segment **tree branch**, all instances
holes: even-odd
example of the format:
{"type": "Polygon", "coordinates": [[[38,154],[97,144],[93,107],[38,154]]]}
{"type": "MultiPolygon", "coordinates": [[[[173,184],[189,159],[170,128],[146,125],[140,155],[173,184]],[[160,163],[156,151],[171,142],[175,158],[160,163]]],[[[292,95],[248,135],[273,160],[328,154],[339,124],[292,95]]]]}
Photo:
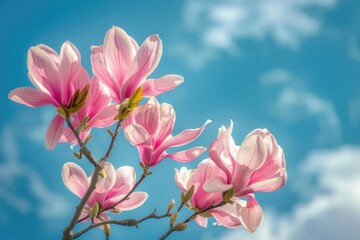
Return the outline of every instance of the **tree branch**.
{"type": "Polygon", "coordinates": [[[138,220],[133,219],[115,220],[110,220],[92,224],[77,233],[73,234],[73,237],[76,238],[80,237],[82,235],[88,231],[96,227],[98,227],[107,224],[114,224],[124,226],[134,226],[138,228],[138,226],[140,223],[145,221],[149,219],[159,219],[163,218],[168,217],[172,214],[168,212],[162,215],[156,215],[156,208],[152,213],[138,220]]]}
{"type": "Polygon", "coordinates": [[[98,182],[99,177],[99,173],[103,168],[96,160],[94,156],[90,152],[82,141],[79,135],[77,130],[74,127],[71,122],[70,117],[66,117],[65,119],[69,127],[72,131],[76,138],[80,146],[80,150],[93,165],[94,165],[95,169],[94,173],[91,179],[90,184],[88,188],[80,202],[76,208],[76,210],[69,224],[64,230],[62,239],[65,240],[69,240],[73,239],[72,231],[76,224],[87,201],[92,193],[96,187],[96,183],[98,182]]]}
{"type": "Polygon", "coordinates": [[[107,160],[110,155],[115,142],[118,135],[120,131],[122,120],[119,120],[117,123],[117,127],[116,125],[115,131],[113,135],[107,151],[104,156],[100,159],[100,162],[104,162],[107,161],[107,160]]]}
{"type": "MultiPolygon", "coordinates": [[[[219,203],[219,204],[211,206],[203,210],[196,212],[195,212],[185,220],[184,219],[183,223],[187,223],[195,219],[196,216],[202,213],[204,213],[212,209],[223,206],[223,205],[227,204],[227,203],[223,201],[219,203]]],[[[176,225],[171,227],[170,227],[168,231],[162,236],[159,239],[159,240],[163,240],[167,238],[172,232],[177,231],[176,229],[176,225]]]]}

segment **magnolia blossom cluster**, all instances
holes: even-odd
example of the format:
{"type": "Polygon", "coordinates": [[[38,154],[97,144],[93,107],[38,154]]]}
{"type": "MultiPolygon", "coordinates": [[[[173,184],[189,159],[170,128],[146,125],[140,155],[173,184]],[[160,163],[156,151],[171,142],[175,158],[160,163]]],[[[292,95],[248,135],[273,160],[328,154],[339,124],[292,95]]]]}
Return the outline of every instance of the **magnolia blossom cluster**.
{"type": "MultiPolygon", "coordinates": [[[[28,53],[27,65],[30,79],[35,88],[23,87],[12,90],[9,94],[10,100],[32,107],[51,105],[55,107],[57,112],[48,126],[45,137],[45,142],[48,149],[53,149],[59,141],[78,145],[83,150],[92,128],[107,128],[117,122],[122,129],[127,140],[138,149],[141,164],[146,171],[160,163],[163,159],[168,158],[184,163],[192,161],[205,152],[207,148],[198,146],[170,153],[168,149],[185,145],[195,140],[211,121],[207,120],[200,128],[187,129],[175,135],[172,134],[175,122],[175,111],[169,103],[159,103],[155,97],[178,86],[184,81],[180,75],[170,74],[156,79],[148,78],[159,63],[162,53],[162,43],[158,35],[151,35],[139,46],[137,42],[119,27],[112,27],[106,34],[103,45],[91,46],[91,60],[93,76],[91,77],[81,64],[81,57],[77,48],[68,41],[63,44],[59,54],[49,47],[41,44],[31,48],[28,53]],[[149,98],[148,102],[140,105],[141,97],[149,98]]],[[[270,192],[279,189],[286,181],[286,170],[284,155],[282,149],[277,143],[273,135],[267,129],[257,129],[248,134],[240,146],[236,145],[232,137],[233,122],[228,128],[221,127],[217,137],[208,148],[209,158],[200,162],[197,169],[182,168],[175,173],[175,180],[182,193],[180,211],[183,204],[194,212],[193,218],[201,226],[206,227],[208,218],[214,216],[217,224],[230,228],[243,227],[252,233],[261,224],[263,212],[255,197],[254,192],[270,192]]],[[[72,162],[65,163],[62,170],[62,178],[66,187],[86,203],[76,221],[92,220],[93,224],[109,220],[108,213],[132,210],[142,205],[149,196],[146,192],[134,191],[141,181],[137,181],[134,167],[122,166],[116,169],[105,157],[102,161],[102,174],[93,190],[88,194],[94,173],[88,176],[80,166],[72,162]]],[[[167,216],[174,216],[169,211],[167,216]]]]}

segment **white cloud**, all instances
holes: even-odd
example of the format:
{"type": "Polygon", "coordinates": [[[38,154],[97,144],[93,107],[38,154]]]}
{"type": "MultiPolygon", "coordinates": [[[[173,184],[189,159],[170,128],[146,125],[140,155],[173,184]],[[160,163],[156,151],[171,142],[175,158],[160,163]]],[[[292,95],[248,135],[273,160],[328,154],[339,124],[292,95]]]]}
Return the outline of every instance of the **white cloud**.
{"type": "Polygon", "coordinates": [[[274,102],[270,102],[270,110],[283,121],[292,122],[296,122],[308,119],[315,119],[319,128],[319,133],[315,138],[315,142],[319,144],[326,143],[338,143],[341,137],[341,123],[333,105],[329,101],[318,96],[307,90],[302,81],[298,79],[291,73],[283,69],[276,69],[260,75],[260,83],[265,86],[280,85],[281,90],[274,102]]]}
{"type": "Polygon", "coordinates": [[[299,171],[299,182],[306,178],[315,177],[316,181],[307,186],[303,186],[306,193],[308,188],[312,188],[312,194],[303,202],[296,205],[290,213],[282,214],[270,211],[265,211],[265,217],[263,223],[254,234],[246,233],[244,229],[234,230],[230,230],[218,239],[223,240],[243,239],[264,240],[316,240],[320,239],[335,240],[341,239],[354,240],[360,236],[360,228],[358,227],[360,223],[360,193],[358,189],[360,185],[360,146],[343,146],[336,149],[326,150],[318,150],[312,151],[304,162],[299,171]]]}
{"type": "MultiPolygon", "coordinates": [[[[21,162],[18,158],[18,147],[17,142],[19,133],[19,129],[9,124],[3,127],[0,134],[1,143],[0,148],[3,159],[0,164],[0,202],[12,208],[16,213],[15,214],[25,214],[34,211],[40,217],[45,220],[51,218],[56,218],[64,216],[65,213],[70,210],[70,203],[62,196],[48,188],[38,173],[31,167],[21,162]],[[25,179],[29,188],[28,190],[31,194],[38,202],[34,203],[29,199],[23,196],[22,192],[19,191],[16,181],[25,179]]],[[[2,223],[6,223],[8,218],[7,214],[13,214],[15,212],[10,213],[10,211],[4,211],[0,212],[2,223]]]]}
{"type": "Polygon", "coordinates": [[[178,47],[179,43],[175,43],[173,54],[184,58],[190,65],[196,68],[204,65],[216,55],[223,51],[233,54],[238,52],[237,41],[244,39],[262,40],[269,36],[279,45],[293,49],[297,49],[303,39],[316,35],[321,31],[321,24],[320,20],[305,11],[312,7],[323,8],[329,8],[335,4],[335,0],[242,0],[222,0],[214,1],[186,0],[183,16],[183,27],[184,32],[179,41],[188,46],[178,51],[174,50],[178,47]],[[192,59],[194,56],[197,60],[194,66],[192,59]],[[204,52],[208,53],[209,51],[213,54],[204,54],[204,52]],[[200,65],[198,61],[202,61],[200,65]]]}

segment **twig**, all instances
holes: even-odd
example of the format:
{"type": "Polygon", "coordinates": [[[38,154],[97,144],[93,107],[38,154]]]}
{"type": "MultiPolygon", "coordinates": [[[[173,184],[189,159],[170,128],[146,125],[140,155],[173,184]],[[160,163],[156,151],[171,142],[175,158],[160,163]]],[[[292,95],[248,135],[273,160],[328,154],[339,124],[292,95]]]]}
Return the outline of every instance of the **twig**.
{"type": "Polygon", "coordinates": [[[102,170],[102,166],[97,162],[95,158],[87,148],[80,138],[79,134],[78,133],[74,127],[71,122],[70,117],[66,117],[66,121],[69,127],[72,131],[79,143],[81,152],[85,155],[88,160],[94,165],[95,169],[94,173],[91,179],[90,184],[88,188],[80,202],[76,208],[76,210],[69,224],[64,230],[62,239],[65,240],[69,240],[73,239],[72,231],[76,224],[87,201],[94,190],[99,177],[98,173],[102,170]]]}
{"type": "MultiPolygon", "coordinates": [[[[185,220],[184,219],[183,223],[186,223],[195,219],[196,216],[200,214],[208,211],[215,208],[220,207],[226,204],[226,203],[222,201],[219,204],[211,206],[205,209],[194,213],[185,220]]],[[[172,232],[176,231],[176,225],[171,227],[170,227],[166,233],[162,236],[158,239],[160,240],[163,240],[167,238],[172,232]]]]}
{"type": "Polygon", "coordinates": [[[117,127],[116,125],[115,131],[111,139],[111,141],[109,145],[108,149],[104,156],[100,159],[100,162],[104,162],[107,161],[107,160],[110,155],[115,142],[118,135],[120,131],[122,120],[119,120],[117,123],[117,127]]]}
{"type": "Polygon", "coordinates": [[[93,228],[103,225],[108,224],[114,224],[124,226],[133,226],[138,227],[138,225],[142,222],[147,220],[148,219],[159,219],[167,217],[169,217],[171,214],[168,212],[162,215],[156,215],[156,208],[152,213],[138,220],[132,219],[117,220],[113,220],[103,221],[95,224],[95,223],[92,224],[77,233],[73,234],[73,237],[76,238],[80,237],[82,235],[93,228]]]}

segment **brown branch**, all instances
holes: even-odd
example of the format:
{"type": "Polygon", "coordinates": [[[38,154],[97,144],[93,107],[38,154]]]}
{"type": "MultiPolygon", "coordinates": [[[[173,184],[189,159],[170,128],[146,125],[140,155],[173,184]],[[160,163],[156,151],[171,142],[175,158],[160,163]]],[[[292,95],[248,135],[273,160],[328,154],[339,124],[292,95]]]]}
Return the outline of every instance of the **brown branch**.
{"type": "Polygon", "coordinates": [[[138,220],[132,219],[117,220],[113,220],[103,221],[95,224],[95,223],[92,224],[77,233],[73,234],[73,238],[77,238],[79,237],[88,231],[96,227],[98,227],[107,224],[114,224],[124,226],[134,226],[138,228],[140,223],[145,221],[149,219],[159,219],[163,218],[168,217],[172,214],[168,212],[162,215],[156,215],[156,208],[152,213],[138,220]]]}
{"type": "Polygon", "coordinates": [[[88,188],[80,202],[76,208],[76,210],[69,224],[64,230],[62,239],[65,240],[69,240],[73,239],[73,235],[72,233],[73,229],[75,226],[87,201],[92,193],[96,187],[96,184],[99,178],[99,173],[102,169],[102,166],[97,162],[95,158],[87,148],[80,138],[78,131],[75,129],[71,122],[71,121],[70,117],[66,117],[65,119],[69,127],[72,131],[78,141],[78,142],[80,146],[80,150],[93,165],[94,165],[95,169],[94,173],[92,177],[88,188]]]}
{"type": "Polygon", "coordinates": [[[100,162],[104,162],[107,161],[107,160],[110,155],[115,142],[118,135],[120,131],[122,120],[119,120],[117,123],[117,127],[116,125],[115,131],[111,139],[111,141],[109,145],[108,149],[104,156],[101,158],[100,162]]]}
{"type": "MultiPolygon", "coordinates": [[[[196,212],[195,212],[185,220],[184,219],[183,223],[191,222],[190,221],[194,220],[196,216],[200,214],[208,211],[215,208],[220,207],[228,203],[225,202],[223,201],[219,203],[219,204],[211,206],[203,210],[196,212]]],[[[167,238],[172,232],[177,231],[176,228],[176,224],[175,226],[171,226],[167,232],[159,238],[159,240],[163,240],[167,238]]]]}

